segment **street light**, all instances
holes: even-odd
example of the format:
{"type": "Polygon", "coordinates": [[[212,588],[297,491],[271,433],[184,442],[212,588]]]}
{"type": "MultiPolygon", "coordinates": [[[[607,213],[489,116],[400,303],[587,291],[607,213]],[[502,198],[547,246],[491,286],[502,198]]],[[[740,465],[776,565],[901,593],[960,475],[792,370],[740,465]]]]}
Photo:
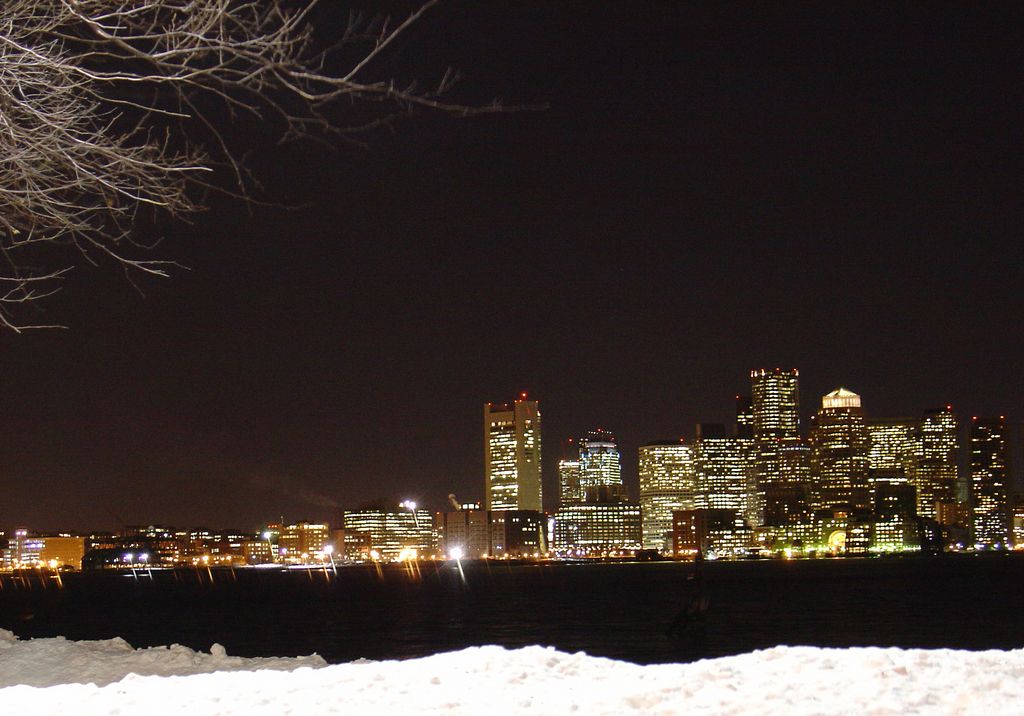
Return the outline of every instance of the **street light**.
{"type": "Polygon", "coordinates": [[[398,505],[401,507],[407,509],[411,512],[414,519],[414,523],[418,530],[419,525],[418,522],[418,516],[416,511],[417,507],[417,502],[410,500],[405,500],[398,505]]]}
{"type": "Polygon", "coordinates": [[[262,532],[262,538],[267,541],[268,545],[268,549],[271,563],[276,563],[277,561],[274,551],[273,544],[271,540],[272,534],[269,530],[262,532]]]}

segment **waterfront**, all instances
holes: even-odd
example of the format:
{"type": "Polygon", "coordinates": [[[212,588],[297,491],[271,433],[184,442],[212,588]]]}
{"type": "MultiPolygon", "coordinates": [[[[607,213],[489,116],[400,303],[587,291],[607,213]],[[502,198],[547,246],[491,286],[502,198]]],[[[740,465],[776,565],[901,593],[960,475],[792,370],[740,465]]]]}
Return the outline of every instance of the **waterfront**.
{"type": "Polygon", "coordinates": [[[423,562],[416,574],[403,567],[362,565],[331,571],[201,570],[155,571],[152,577],[110,572],[64,575],[62,587],[33,578],[29,589],[5,576],[0,597],[0,626],[24,638],[62,636],[77,640],[122,637],[136,647],[178,643],[205,651],[216,641],[231,654],[250,656],[320,654],[330,662],[421,656],[483,643],[513,647],[539,644],[642,663],[677,662],[734,654],[777,645],[942,647],[972,649],[1024,647],[1024,556],[1004,555],[706,563],[705,574],[710,607],[704,626],[672,639],[665,632],[686,597],[693,564],[672,562],[609,564],[548,563],[522,566],[493,562],[453,564],[423,562]]]}

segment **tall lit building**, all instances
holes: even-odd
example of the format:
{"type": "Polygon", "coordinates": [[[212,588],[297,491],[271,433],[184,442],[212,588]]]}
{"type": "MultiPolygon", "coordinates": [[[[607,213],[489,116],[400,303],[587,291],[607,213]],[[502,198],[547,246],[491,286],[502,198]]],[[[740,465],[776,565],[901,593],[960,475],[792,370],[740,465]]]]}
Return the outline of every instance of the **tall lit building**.
{"type": "Polygon", "coordinates": [[[919,425],[918,421],[908,418],[896,418],[892,419],[865,419],[870,444],[868,456],[868,464],[869,474],[881,476],[890,481],[902,479],[908,482],[913,471],[914,455],[914,438],[919,425]]]}
{"type": "Polygon", "coordinates": [[[842,387],[822,397],[822,408],[813,418],[809,438],[811,454],[813,500],[817,509],[848,507],[859,510],[871,510],[871,500],[868,479],[870,444],[868,429],[865,425],[860,396],[842,387]]]}
{"type": "Polygon", "coordinates": [[[771,371],[764,369],[751,371],[752,422],[754,438],[760,441],[794,438],[799,437],[799,410],[798,373],[797,369],[785,370],[777,368],[771,371]]]}
{"type": "Polygon", "coordinates": [[[1008,460],[1006,423],[1003,417],[995,419],[980,419],[976,417],[972,420],[970,439],[971,450],[970,457],[971,495],[974,538],[975,544],[988,548],[1008,546],[1010,526],[1008,486],[1008,460]]]}
{"type": "Polygon", "coordinates": [[[585,495],[589,488],[602,487],[622,488],[620,455],[614,435],[602,429],[590,431],[579,441],[579,479],[581,488],[585,495]]]}
{"type": "MultiPolygon", "coordinates": [[[[560,460],[558,464],[559,488],[559,505],[576,504],[582,502],[584,498],[583,489],[580,482],[580,463],[577,455],[570,458],[560,460]]],[[[569,445],[575,449],[575,445],[570,438],[569,445]]]]}
{"type": "Polygon", "coordinates": [[[489,510],[505,510],[522,509],[542,511],[541,456],[541,419],[538,402],[527,399],[524,393],[511,404],[486,403],[484,409],[485,489],[485,508],[489,510]]]}
{"type": "Polygon", "coordinates": [[[580,483],[580,463],[578,459],[565,459],[559,461],[558,467],[560,494],[560,504],[572,504],[582,502],[583,498],[583,489],[580,483]]]}
{"type": "Polygon", "coordinates": [[[747,520],[752,519],[755,505],[755,487],[752,472],[753,462],[751,458],[754,445],[751,439],[726,436],[725,426],[720,424],[700,424],[697,428],[697,436],[693,449],[693,461],[697,491],[695,502],[696,509],[724,509],[734,511],[747,520]]]}
{"type": "Polygon", "coordinates": [[[958,443],[958,420],[950,405],[943,408],[925,411],[914,444],[915,455],[911,480],[917,491],[918,514],[935,519],[944,514],[954,514],[957,501],[957,487],[958,469],[957,465],[958,443]]]}
{"type": "MultiPolygon", "coordinates": [[[[809,470],[808,454],[800,439],[799,428],[799,372],[795,369],[785,370],[777,368],[772,370],[760,369],[751,371],[751,424],[754,443],[753,462],[754,475],[757,491],[753,497],[756,522],[761,524],[765,515],[774,511],[777,506],[769,505],[766,501],[774,495],[791,491],[769,490],[773,486],[785,486],[806,489],[809,470]]],[[[738,428],[740,424],[738,409],[738,428]]]]}
{"type": "Polygon", "coordinates": [[[671,551],[672,513],[678,510],[691,510],[695,508],[696,486],[692,448],[677,440],[671,441],[650,442],[639,448],[639,460],[640,502],[643,519],[643,548],[671,551]]]}
{"type": "Polygon", "coordinates": [[[778,446],[778,463],[779,469],[778,478],[772,482],[777,485],[794,486],[809,489],[811,478],[810,445],[802,438],[783,440],[778,446]]]}

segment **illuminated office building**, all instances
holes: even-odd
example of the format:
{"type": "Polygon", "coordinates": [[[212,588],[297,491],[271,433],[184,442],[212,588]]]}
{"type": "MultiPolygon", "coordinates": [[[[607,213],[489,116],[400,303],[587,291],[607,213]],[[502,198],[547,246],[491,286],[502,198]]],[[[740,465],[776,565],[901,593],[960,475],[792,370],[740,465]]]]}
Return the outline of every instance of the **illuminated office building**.
{"type": "Polygon", "coordinates": [[[579,454],[580,486],[585,496],[589,488],[602,487],[621,488],[623,484],[621,477],[620,455],[614,435],[601,429],[588,432],[579,442],[579,454]]]}
{"type": "Polygon", "coordinates": [[[511,404],[486,403],[484,407],[485,493],[485,508],[489,510],[512,510],[517,509],[542,510],[541,456],[541,418],[537,401],[527,400],[525,392],[511,404]]]}
{"type": "Polygon", "coordinates": [[[615,437],[606,431],[599,429],[587,433],[579,442],[579,489],[582,493],[582,501],[574,503],[563,503],[554,516],[554,549],[562,555],[597,556],[634,551],[642,547],[641,514],[640,503],[628,502],[621,477],[620,456],[615,437]]]}
{"type": "Polygon", "coordinates": [[[22,568],[39,566],[41,562],[41,554],[45,545],[43,540],[24,528],[16,528],[8,542],[8,548],[5,563],[8,568],[22,568]]]}
{"type": "Polygon", "coordinates": [[[753,540],[753,533],[739,513],[729,509],[699,509],[695,510],[681,510],[673,512],[672,547],[673,553],[677,556],[691,556],[700,553],[724,558],[746,556],[753,540]]]}
{"type": "Polygon", "coordinates": [[[763,524],[792,524],[806,519],[811,509],[810,487],[811,483],[811,454],[810,447],[802,438],[782,440],[776,447],[777,453],[778,474],[777,479],[764,484],[758,495],[761,502],[760,512],[763,524]]]}
{"type": "Polygon", "coordinates": [[[580,463],[578,459],[564,459],[559,461],[558,468],[560,495],[560,505],[579,504],[584,499],[583,490],[580,483],[580,463]]]}
{"type": "Polygon", "coordinates": [[[633,552],[642,548],[641,509],[638,502],[614,501],[590,502],[560,507],[555,514],[554,545],[556,552],[563,556],[603,556],[633,552]]]}
{"type": "Polygon", "coordinates": [[[280,557],[277,546],[268,539],[257,537],[252,539],[247,540],[242,543],[242,554],[246,564],[250,565],[269,564],[276,563],[280,557]]]}
{"type": "Polygon", "coordinates": [[[870,551],[877,553],[903,553],[921,551],[919,527],[916,519],[912,518],[896,516],[887,518],[879,518],[871,524],[871,534],[870,551]]]}
{"type": "Polygon", "coordinates": [[[318,523],[298,522],[300,523],[285,526],[281,531],[278,540],[280,558],[285,562],[295,564],[320,563],[323,559],[325,546],[330,542],[330,529],[326,524],[318,523]]]}
{"type": "Polygon", "coordinates": [[[925,412],[916,436],[914,445],[915,455],[911,480],[917,490],[918,514],[925,517],[936,518],[948,514],[956,514],[958,469],[957,465],[958,441],[958,421],[950,405],[942,408],[925,412]]]}
{"type": "Polygon", "coordinates": [[[868,468],[871,475],[878,475],[889,481],[901,479],[908,480],[913,471],[915,444],[915,435],[919,428],[919,421],[908,418],[894,419],[865,419],[865,423],[869,438],[868,468]]]}
{"type": "Polygon", "coordinates": [[[754,463],[752,459],[754,444],[750,439],[726,436],[725,426],[718,424],[700,424],[697,428],[697,436],[693,449],[693,461],[697,491],[695,501],[696,509],[722,509],[735,511],[747,520],[755,519],[755,488],[753,472],[754,463]]]}
{"type": "MultiPolygon", "coordinates": [[[[799,375],[797,369],[783,370],[777,368],[773,370],[761,369],[751,371],[751,425],[754,444],[753,460],[756,491],[752,496],[752,511],[758,524],[763,521],[766,513],[772,513],[777,507],[766,503],[771,493],[778,495],[780,491],[769,491],[769,486],[782,485],[807,489],[809,476],[809,455],[799,436],[799,375]]],[[[738,431],[741,425],[738,416],[738,431]]]]}
{"type": "Polygon", "coordinates": [[[823,397],[821,410],[813,417],[809,438],[811,453],[813,503],[817,509],[842,508],[847,507],[857,510],[871,510],[871,503],[868,476],[870,446],[869,435],[864,419],[860,396],[842,387],[823,397]]]}
{"type": "Polygon", "coordinates": [[[799,436],[799,416],[798,373],[797,369],[787,370],[778,369],[770,370],[760,369],[751,372],[751,382],[752,420],[754,437],[759,440],[795,438],[799,436]]]}
{"type": "Polygon", "coordinates": [[[970,437],[971,504],[974,538],[975,545],[986,548],[1007,547],[1010,525],[1008,491],[1008,462],[1006,422],[1003,417],[995,419],[980,419],[976,417],[972,421],[970,437]]]}
{"type": "Polygon", "coordinates": [[[692,447],[677,441],[651,442],[639,448],[639,462],[640,502],[643,520],[643,548],[667,551],[671,549],[672,511],[695,509],[696,477],[694,470],[692,447]]]}
{"type": "Polygon", "coordinates": [[[870,438],[869,465],[869,480],[873,486],[880,481],[888,483],[906,481],[914,487],[916,494],[916,510],[918,515],[938,520],[942,524],[950,525],[958,523],[961,511],[957,496],[958,466],[958,421],[950,405],[939,409],[926,411],[920,420],[902,418],[865,420],[870,438]]]}
{"type": "Polygon", "coordinates": [[[362,546],[369,544],[369,554],[376,553],[379,559],[394,560],[404,555],[429,556],[436,552],[437,539],[431,513],[422,509],[408,510],[365,509],[361,510],[345,510],[342,515],[346,545],[351,537],[353,543],[362,546]]]}

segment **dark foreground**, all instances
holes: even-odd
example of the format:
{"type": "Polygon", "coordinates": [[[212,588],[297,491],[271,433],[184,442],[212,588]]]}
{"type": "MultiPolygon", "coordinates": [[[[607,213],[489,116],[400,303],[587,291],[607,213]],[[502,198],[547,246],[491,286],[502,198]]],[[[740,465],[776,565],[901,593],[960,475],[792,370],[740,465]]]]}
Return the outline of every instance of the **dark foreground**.
{"type": "Polygon", "coordinates": [[[917,557],[913,558],[710,563],[705,566],[707,617],[670,637],[666,632],[689,595],[691,564],[667,563],[510,565],[470,563],[461,566],[424,564],[417,574],[403,568],[345,567],[334,573],[237,570],[154,572],[152,579],[105,573],[63,576],[63,588],[33,577],[30,588],[0,576],[0,626],[24,638],[62,636],[74,639],[124,638],[135,647],[180,643],[204,651],[217,641],[231,654],[245,656],[320,654],[330,661],[413,657],[480,644],[522,645],[540,644],[643,663],[679,661],[734,654],[777,645],[943,647],[972,649],[1024,647],[1024,555],[917,557]]]}

